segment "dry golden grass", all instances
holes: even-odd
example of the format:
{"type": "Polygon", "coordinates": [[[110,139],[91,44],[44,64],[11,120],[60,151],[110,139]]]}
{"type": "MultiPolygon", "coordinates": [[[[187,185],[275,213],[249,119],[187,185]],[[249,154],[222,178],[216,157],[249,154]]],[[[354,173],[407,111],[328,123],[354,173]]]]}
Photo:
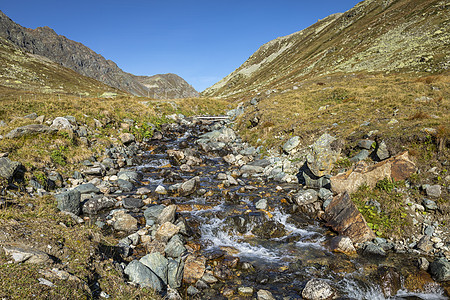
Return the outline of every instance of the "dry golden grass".
{"type": "Polygon", "coordinates": [[[256,108],[249,105],[246,113],[238,120],[238,127],[245,138],[255,144],[262,144],[267,147],[279,146],[291,136],[296,135],[302,137],[302,141],[306,145],[325,132],[347,139],[354,137],[359,138],[371,131],[378,130],[377,135],[386,138],[396,138],[400,141],[409,136],[417,135],[423,136],[422,128],[449,128],[449,121],[450,103],[449,98],[450,76],[445,75],[421,78],[417,78],[406,75],[381,75],[360,74],[353,76],[336,75],[303,82],[299,89],[275,94],[262,99],[256,108]],[[257,114],[260,120],[258,127],[249,127],[249,122],[257,114]]]}
{"type": "Polygon", "coordinates": [[[58,212],[53,197],[34,198],[23,197],[15,199],[8,199],[8,206],[0,209],[0,226],[2,234],[15,238],[8,242],[27,245],[31,243],[38,249],[44,251],[57,259],[53,265],[16,264],[8,263],[10,258],[5,255],[0,247],[0,296],[9,299],[28,299],[32,294],[35,299],[92,299],[90,291],[98,291],[99,288],[115,299],[159,299],[160,297],[150,290],[128,285],[121,275],[114,267],[113,261],[100,253],[99,248],[116,245],[118,240],[111,236],[105,236],[98,227],[87,224],[76,225],[71,218],[58,212]],[[50,271],[53,267],[66,271],[80,279],[81,281],[47,278],[56,285],[51,288],[39,283],[38,278],[46,278],[38,271],[43,270],[50,271]],[[98,286],[93,285],[98,280],[98,286]]]}
{"type": "MultiPolygon", "coordinates": [[[[0,152],[8,152],[11,159],[21,161],[26,167],[34,169],[52,165],[68,171],[76,167],[77,163],[88,158],[94,153],[100,153],[106,146],[111,144],[111,138],[117,138],[121,122],[125,119],[133,119],[138,127],[149,122],[157,125],[170,121],[164,117],[169,114],[180,113],[185,115],[210,114],[220,114],[233,107],[227,101],[198,98],[167,100],[157,100],[128,96],[120,96],[114,99],[90,98],[82,98],[70,95],[60,96],[56,95],[36,94],[8,89],[8,93],[0,94],[0,119],[6,122],[8,126],[0,127],[0,135],[4,136],[12,129],[37,122],[23,117],[32,113],[45,116],[45,121],[62,116],[73,116],[80,122],[86,124],[95,131],[95,135],[89,138],[96,141],[89,147],[85,146],[75,137],[63,132],[51,135],[46,134],[12,139],[0,139],[0,152]],[[66,164],[60,167],[51,156],[56,150],[65,158],[66,164]],[[95,128],[95,119],[105,125],[101,128],[95,128]]],[[[138,138],[141,137],[137,131],[138,138]]]]}

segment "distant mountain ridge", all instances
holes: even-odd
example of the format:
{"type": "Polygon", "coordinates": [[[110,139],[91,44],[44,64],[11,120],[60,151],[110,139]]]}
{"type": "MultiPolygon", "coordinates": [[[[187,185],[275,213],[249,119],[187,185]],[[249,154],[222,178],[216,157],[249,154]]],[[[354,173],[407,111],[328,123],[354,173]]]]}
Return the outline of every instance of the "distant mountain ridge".
{"type": "Polygon", "coordinates": [[[447,71],[450,65],[450,2],[437,0],[366,0],[359,3],[347,12],[331,15],[303,30],[271,41],[263,45],[236,70],[203,92],[204,96],[227,97],[237,97],[270,89],[291,87],[304,79],[336,73],[369,72],[420,72],[437,73],[447,71]]]}
{"type": "MultiPolygon", "coordinates": [[[[147,87],[142,82],[142,76],[138,77],[123,71],[112,61],[106,59],[81,43],[73,41],[61,35],[59,35],[52,29],[46,26],[33,29],[26,28],[14,22],[2,12],[0,10],[0,35],[13,43],[25,51],[48,58],[83,75],[96,79],[108,85],[138,96],[146,96],[154,90],[149,91],[147,87]]],[[[171,95],[175,98],[181,98],[181,95],[188,95],[188,97],[195,97],[199,94],[180,77],[176,82],[182,84],[183,88],[179,87],[175,89],[178,93],[171,92],[166,92],[163,87],[159,87],[157,96],[160,98],[166,94],[171,95]]]]}
{"type": "Polygon", "coordinates": [[[170,73],[166,74],[159,74],[151,76],[134,76],[135,79],[147,89],[147,96],[152,98],[159,99],[174,99],[181,98],[198,97],[199,93],[190,85],[182,78],[175,74],[170,73]]]}

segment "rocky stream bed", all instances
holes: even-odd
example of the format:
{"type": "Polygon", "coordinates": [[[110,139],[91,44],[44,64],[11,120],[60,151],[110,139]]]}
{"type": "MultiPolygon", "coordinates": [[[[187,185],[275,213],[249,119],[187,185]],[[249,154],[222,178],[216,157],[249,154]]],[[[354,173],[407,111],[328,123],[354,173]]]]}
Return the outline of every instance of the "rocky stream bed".
{"type": "MultiPolygon", "coordinates": [[[[333,195],[327,176],[312,182],[310,177],[305,177],[307,182],[299,183],[298,171],[302,165],[282,156],[261,156],[259,150],[244,143],[232,129],[232,123],[226,119],[201,119],[178,116],[175,123],[167,124],[150,139],[138,144],[130,134],[121,135],[123,146],[115,146],[106,150],[105,158],[100,161],[94,159],[84,162],[85,168],[70,178],[72,187],[61,188],[55,194],[59,209],[66,212],[79,222],[86,222],[101,227],[105,235],[113,235],[121,239],[116,246],[103,249],[105,257],[114,259],[118,270],[133,284],[154,288],[166,299],[251,299],[447,299],[450,265],[446,257],[448,249],[445,243],[434,250],[433,245],[442,241],[432,224],[422,239],[410,245],[376,237],[351,203],[348,193],[333,195]],[[345,221],[339,214],[345,210],[352,219],[345,221]]],[[[4,247],[6,252],[16,258],[33,255],[12,247],[4,247]]],[[[30,193],[46,192],[35,182],[29,188],[30,193]]],[[[96,291],[93,297],[109,297],[104,293],[96,291]]],[[[53,174],[54,182],[62,181],[57,174],[53,174]]],[[[284,150],[289,151],[291,146],[287,143],[284,150]]]]}

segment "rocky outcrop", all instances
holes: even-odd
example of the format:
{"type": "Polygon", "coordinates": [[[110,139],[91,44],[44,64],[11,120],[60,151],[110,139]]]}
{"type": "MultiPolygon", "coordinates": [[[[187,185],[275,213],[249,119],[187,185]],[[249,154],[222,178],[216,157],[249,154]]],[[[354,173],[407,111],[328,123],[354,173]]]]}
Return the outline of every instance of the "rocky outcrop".
{"type": "Polygon", "coordinates": [[[105,58],[84,45],[57,34],[54,30],[48,27],[40,27],[33,29],[25,28],[14,22],[0,11],[0,35],[27,52],[45,57],[77,72],[85,76],[93,78],[108,85],[130,93],[136,95],[163,98],[167,95],[175,98],[180,98],[187,94],[190,97],[195,97],[196,91],[181,78],[173,74],[157,75],[151,77],[143,76],[136,76],[125,72],[121,69],[112,61],[105,58]],[[159,78],[165,78],[167,83],[154,82],[159,78]],[[151,89],[146,85],[152,85],[156,87],[151,89]]]}
{"type": "Polygon", "coordinates": [[[344,193],[336,196],[333,199],[325,209],[325,218],[327,222],[327,225],[340,234],[349,237],[353,243],[361,243],[375,239],[375,235],[373,232],[367,225],[366,221],[353,202],[352,202],[348,193],[344,193]]]}
{"type": "Polygon", "coordinates": [[[363,183],[373,188],[377,182],[385,178],[391,178],[396,181],[405,180],[416,171],[416,167],[409,157],[408,152],[404,152],[396,156],[373,165],[368,166],[363,162],[358,163],[354,168],[344,173],[331,177],[331,186],[334,192],[338,193],[342,193],[346,191],[349,193],[354,193],[363,183]]]}

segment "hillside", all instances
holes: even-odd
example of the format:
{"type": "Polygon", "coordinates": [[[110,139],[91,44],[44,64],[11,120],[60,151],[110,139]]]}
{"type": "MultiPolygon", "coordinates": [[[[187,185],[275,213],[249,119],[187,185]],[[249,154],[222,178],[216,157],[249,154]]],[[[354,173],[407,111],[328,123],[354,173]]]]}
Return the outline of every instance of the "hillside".
{"type": "Polygon", "coordinates": [[[346,12],[332,15],[301,31],[271,41],[263,45],[245,62],[237,69],[217,83],[203,92],[204,95],[219,97],[234,97],[256,93],[269,89],[280,89],[291,88],[303,80],[330,74],[361,72],[408,73],[425,72],[434,74],[448,70],[450,64],[449,3],[437,0],[432,1],[426,0],[415,1],[411,0],[383,1],[379,0],[365,0],[346,12]]]}
{"type": "Polygon", "coordinates": [[[40,94],[52,94],[86,96],[98,96],[106,92],[113,92],[118,93],[119,91],[96,80],[79,74],[72,70],[64,67],[44,57],[26,52],[5,39],[0,37],[0,75],[0,85],[2,93],[2,99],[10,97],[11,94],[29,92],[40,94]]]}
{"type": "MultiPolygon", "coordinates": [[[[0,11],[0,36],[10,41],[20,48],[27,52],[45,57],[51,60],[75,71],[82,75],[93,78],[115,88],[140,96],[147,96],[149,92],[146,86],[136,79],[134,75],[125,72],[116,65],[113,61],[105,59],[102,55],[96,53],[92,50],[84,45],[57,34],[54,30],[48,27],[40,27],[34,29],[25,28],[14,22],[0,11]]],[[[188,91],[184,92],[183,87],[189,84],[184,84],[176,89],[182,92],[175,94],[169,91],[168,94],[172,94],[177,98],[181,98],[183,93],[192,94],[192,86],[188,91]]],[[[158,87],[158,91],[163,92],[157,97],[162,97],[166,92],[163,87],[158,87]]]]}

